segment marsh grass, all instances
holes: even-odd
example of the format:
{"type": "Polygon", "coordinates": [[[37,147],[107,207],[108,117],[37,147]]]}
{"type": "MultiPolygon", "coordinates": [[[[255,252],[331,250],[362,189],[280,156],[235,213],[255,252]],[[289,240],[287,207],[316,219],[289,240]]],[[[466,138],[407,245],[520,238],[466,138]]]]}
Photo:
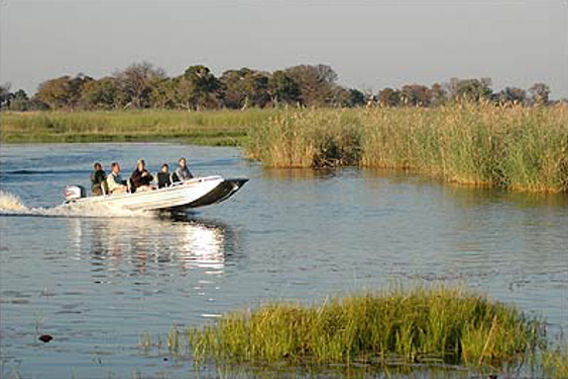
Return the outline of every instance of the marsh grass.
{"type": "Polygon", "coordinates": [[[543,343],[543,325],[539,320],[528,318],[516,309],[461,289],[438,287],[407,290],[398,289],[339,298],[329,298],[320,304],[309,306],[287,303],[266,304],[257,309],[229,313],[214,324],[188,330],[187,336],[194,360],[202,362],[212,358],[219,362],[258,364],[326,365],[335,364],[346,365],[368,364],[380,366],[391,365],[436,364],[499,368],[509,364],[517,364],[531,351],[543,343]]]}
{"type": "Polygon", "coordinates": [[[548,350],[542,353],[541,358],[542,365],[543,367],[543,371],[547,377],[556,378],[554,379],[568,378],[568,343],[566,346],[558,347],[553,350],[548,350]]]}
{"type": "Polygon", "coordinates": [[[496,106],[488,103],[457,103],[433,108],[398,108],[295,110],[274,115],[259,126],[250,129],[250,138],[246,148],[249,157],[260,160],[268,167],[312,167],[354,165],[367,167],[409,170],[448,181],[462,184],[503,188],[513,190],[543,192],[568,192],[568,107],[564,105],[549,107],[496,106]]]}
{"type": "Polygon", "coordinates": [[[192,144],[244,146],[248,157],[262,161],[266,167],[283,168],[297,168],[354,166],[408,170],[458,184],[504,188],[508,190],[540,192],[568,192],[568,105],[530,107],[516,106],[497,106],[491,103],[455,103],[432,108],[416,107],[356,109],[251,109],[244,111],[226,110],[191,112],[161,110],[70,112],[1,112],[1,136],[2,143],[19,142],[102,142],[174,140],[192,144]]]}
{"type": "Polygon", "coordinates": [[[117,111],[80,111],[76,112],[64,111],[42,112],[1,112],[1,138],[4,143],[39,142],[104,142],[173,140],[174,139],[193,144],[222,145],[240,145],[247,134],[248,129],[258,124],[280,111],[276,110],[265,110],[251,109],[243,112],[227,110],[221,111],[186,112],[161,110],[117,111]]]}

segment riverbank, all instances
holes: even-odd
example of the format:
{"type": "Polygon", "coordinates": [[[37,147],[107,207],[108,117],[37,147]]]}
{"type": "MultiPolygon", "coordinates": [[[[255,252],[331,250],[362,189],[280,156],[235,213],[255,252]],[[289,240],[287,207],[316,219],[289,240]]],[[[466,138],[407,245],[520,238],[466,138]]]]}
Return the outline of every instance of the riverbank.
{"type": "MultiPolygon", "coordinates": [[[[363,365],[378,368],[397,366],[420,367],[449,367],[500,374],[502,370],[519,367],[534,358],[541,361],[532,363],[553,377],[566,372],[568,363],[564,354],[556,350],[548,350],[544,323],[538,319],[527,316],[515,308],[460,288],[437,287],[433,288],[398,289],[329,299],[311,306],[289,303],[264,304],[257,309],[237,311],[226,314],[218,321],[201,328],[191,328],[184,333],[173,328],[168,335],[168,347],[173,354],[183,351],[183,346],[189,346],[193,360],[200,364],[211,359],[219,364],[281,367],[283,363],[292,367],[327,366],[333,365],[346,367],[363,365]],[[533,358],[538,349],[543,353],[533,358]]],[[[152,344],[146,335],[140,344],[152,344]]]]}
{"type": "Polygon", "coordinates": [[[351,110],[322,110],[291,112],[275,116],[259,128],[251,129],[249,155],[271,167],[311,167],[357,165],[367,167],[407,170],[459,184],[494,187],[517,191],[550,192],[568,192],[568,107],[564,105],[549,107],[526,107],[518,106],[498,107],[493,104],[466,103],[432,108],[382,108],[351,110]]]}
{"type": "Polygon", "coordinates": [[[241,146],[250,128],[266,121],[278,111],[251,109],[243,112],[230,110],[193,112],[160,110],[102,111],[85,111],[5,112],[1,113],[1,139],[3,143],[108,142],[117,142],[132,141],[143,142],[172,140],[189,144],[219,146],[241,146]]]}
{"type": "Polygon", "coordinates": [[[407,170],[446,181],[467,185],[494,187],[516,191],[545,192],[568,192],[568,108],[565,104],[533,107],[517,106],[497,106],[491,103],[460,103],[432,108],[406,107],[398,108],[314,109],[250,109],[242,112],[231,110],[192,112],[157,110],[93,112],[52,112],[2,113],[2,143],[61,142],[105,142],[174,140],[185,143],[218,146],[243,146],[248,157],[261,161],[266,167],[291,168],[354,166],[407,170]]]}

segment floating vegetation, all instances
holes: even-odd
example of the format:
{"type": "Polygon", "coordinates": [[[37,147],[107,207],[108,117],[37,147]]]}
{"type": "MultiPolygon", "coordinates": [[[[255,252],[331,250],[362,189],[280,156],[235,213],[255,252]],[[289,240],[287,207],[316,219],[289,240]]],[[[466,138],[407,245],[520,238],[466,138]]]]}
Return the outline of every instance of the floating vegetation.
{"type": "Polygon", "coordinates": [[[211,359],[222,364],[279,365],[283,364],[295,366],[328,365],[356,366],[361,364],[381,367],[396,366],[432,366],[447,365],[477,369],[486,368],[501,371],[506,365],[518,365],[531,351],[544,344],[544,325],[540,320],[527,317],[515,308],[457,288],[438,287],[407,290],[400,289],[327,299],[323,303],[311,306],[287,303],[266,304],[254,310],[245,310],[227,314],[217,322],[201,328],[190,328],[186,334],[195,362],[204,362],[211,359]]]}
{"type": "Polygon", "coordinates": [[[139,347],[143,348],[144,349],[149,349],[155,346],[154,341],[154,340],[151,333],[149,332],[145,332],[140,336],[139,341],[139,347]]]}

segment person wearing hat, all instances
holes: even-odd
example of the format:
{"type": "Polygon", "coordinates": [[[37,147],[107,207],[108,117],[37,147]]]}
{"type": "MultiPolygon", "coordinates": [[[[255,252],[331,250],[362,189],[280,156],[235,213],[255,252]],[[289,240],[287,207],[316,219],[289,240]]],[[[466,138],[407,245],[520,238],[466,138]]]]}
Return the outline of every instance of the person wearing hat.
{"type": "Polygon", "coordinates": [[[153,180],[153,178],[149,171],[145,167],[145,162],[142,158],[137,161],[137,166],[133,172],[130,177],[131,192],[142,191],[146,191],[151,190],[150,184],[153,180]]]}

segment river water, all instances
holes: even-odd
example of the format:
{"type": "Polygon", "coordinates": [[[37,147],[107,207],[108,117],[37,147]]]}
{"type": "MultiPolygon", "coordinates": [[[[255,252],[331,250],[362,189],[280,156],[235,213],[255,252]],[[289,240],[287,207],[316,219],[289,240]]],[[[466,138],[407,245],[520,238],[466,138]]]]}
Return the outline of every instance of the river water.
{"type": "Polygon", "coordinates": [[[461,284],[545,318],[553,335],[568,328],[568,195],[512,194],[494,190],[457,187],[407,174],[373,170],[347,169],[328,171],[296,170],[270,170],[243,158],[239,149],[188,146],[173,144],[50,144],[46,145],[2,145],[1,150],[0,271],[0,341],[3,374],[16,373],[24,377],[128,377],[132,375],[175,377],[191,375],[191,362],[170,356],[166,347],[146,351],[138,346],[143,332],[164,339],[171,326],[203,325],[225,311],[256,305],[268,299],[322,300],[326,295],[379,288],[394,284],[411,285],[440,282],[461,284]],[[181,156],[188,156],[194,175],[220,174],[226,177],[247,177],[251,180],[229,201],[173,219],[130,214],[83,214],[57,208],[62,200],[62,186],[71,183],[87,185],[92,162],[99,160],[107,167],[112,159],[121,162],[127,176],[137,159],[143,156],[154,173],[163,161],[172,164],[181,156]],[[45,333],[55,338],[45,345],[36,338],[45,333]]]}

